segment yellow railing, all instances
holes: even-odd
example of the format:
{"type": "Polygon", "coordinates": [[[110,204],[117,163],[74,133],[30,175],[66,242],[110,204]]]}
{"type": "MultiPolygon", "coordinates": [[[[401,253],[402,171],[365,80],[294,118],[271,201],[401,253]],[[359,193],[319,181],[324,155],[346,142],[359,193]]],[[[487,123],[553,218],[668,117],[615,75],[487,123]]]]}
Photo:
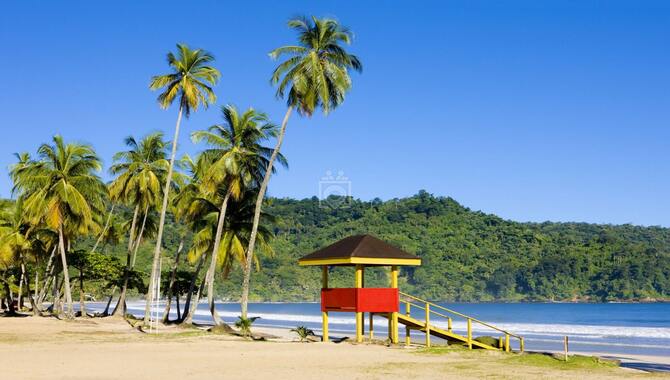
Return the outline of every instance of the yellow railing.
{"type": "MultiPolygon", "coordinates": [[[[430,318],[432,314],[447,319],[447,332],[452,333],[452,315],[464,318],[467,322],[467,335],[466,337],[468,348],[472,349],[473,340],[472,335],[472,324],[475,323],[490,328],[503,334],[499,337],[498,348],[502,349],[507,352],[511,352],[510,337],[513,337],[519,340],[519,351],[524,352],[524,339],[521,335],[514,334],[485,322],[439,305],[405,293],[400,292],[400,295],[411,300],[406,299],[401,301],[405,303],[405,315],[411,317],[411,308],[414,307],[425,311],[425,323],[426,346],[430,346],[430,327],[431,329],[430,318]],[[423,304],[423,306],[411,301],[410,300],[423,304]],[[443,312],[435,311],[437,309],[443,312]],[[451,315],[443,314],[447,313],[451,315]]],[[[410,327],[406,327],[406,337],[405,341],[408,346],[410,343],[410,327]]]]}

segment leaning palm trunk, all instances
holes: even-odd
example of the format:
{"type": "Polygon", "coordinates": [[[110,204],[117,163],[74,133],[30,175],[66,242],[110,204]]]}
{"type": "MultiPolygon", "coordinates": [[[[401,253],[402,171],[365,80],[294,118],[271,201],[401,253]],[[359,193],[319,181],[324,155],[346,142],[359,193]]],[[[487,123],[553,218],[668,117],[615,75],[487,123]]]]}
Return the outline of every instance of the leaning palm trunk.
{"type": "Polygon", "coordinates": [[[68,267],[67,264],[62,225],[59,225],[58,231],[59,235],[59,249],[60,249],[63,273],[64,289],[67,306],[67,310],[66,315],[67,318],[73,318],[74,316],[73,306],[71,292],[68,267]]]}
{"type": "Polygon", "coordinates": [[[132,252],[134,243],[135,241],[135,232],[138,214],[139,212],[139,205],[136,205],[134,211],[133,217],[130,230],[129,232],[128,249],[129,252],[132,252]]]}
{"type": "Polygon", "coordinates": [[[49,308],[53,315],[59,315],[61,311],[61,307],[60,286],[57,275],[54,275],[53,278],[52,299],[53,303],[49,308]]]}
{"type": "Polygon", "coordinates": [[[114,294],[116,290],[117,286],[114,286],[112,290],[108,299],[108,301],[104,310],[102,313],[102,316],[108,316],[111,303],[113,299],[114,294]]]}
{"type": "Polygon", "coordinates": [[[131,253],[130,250],[127,254],[127,264],[124,273],[124,280],[119,296],[117,303],[112,313],[112,316],[119,316],[124,317],[126,312],[126,297],[127,289],[129,281],[131,260],[131,253]]]}
{"type": "Polygon", "coordinates": [[[135,230],[139,209],[139,205],[136,205],[133,216],[129,237],[126,267],[124,271],[124,280],[117,303],[112,313],[112,316],[120,316],[124,317],[126,313],[126,299],[127,289],[132,268],[132,261],[133,249],[135,246],[135,230]]]}
{"type": "MultiPolygon", "coordinates": [[[[202,255],[199,260],[190,282],[189,286],[189,290],[186,299],[184,307],[184,312],[181,318],[180,323],[190,324],[192,321],[192,315],[196,310],[191,311],[191,307],[193,294],[195,289],[196,283],[205,260],[205,255],[202,255]]],[[[196,308],[199,301],[199,295],[202,288],[202,284],[198,291],[195,302],[196,308]]]]}
{"type": "Polygon", "coordinates": [[[137,239],[134,245],[132,260],[131,265],[131,269],[133,269],[135,265],[137,255],[139,247],[141,244],[142,239],[146,224],[147,217],[148,215],[149,207],[147,206],[144,211],[144,214],[143,219],[139,233],[137,237],[137,239]]]}
{"type": "Polygon", "coordinates": [[[5,293],[7,298],[7,310],[5,310],[5,314],[8,315],[14,315],[16,314],[13,302],[13,299],[11,290],[7,281],[3,281],[5,293]]]}
{"type": "Polygon", "coordinates": [[[105,223],[104,227],[102,231],[91,250],[91,252],[95,252],[95,251],[102,240],[107,231],[109,227],[110,222],[114,212],[115,204],[112,204],[112,206],[108,216],[105,223]]]}
{"type": "Polygon", "coordinates": [[[22,280],[25,284],[26,293],[29,299],[32,309],[33,315],[37,316],[40,315],[40,311],[38,309],[36,305],[35,298],[31,293],[29,277],[27,272],[25,268],[25,264],[24,259],[21,253],[21,260],[22,280]]]}
{"type": "Polygon", "coordinates": [[[208,304],[215,326],[224,324],[223,320],[221,319],[216,310],[215,304],[214,281],[217,264],[218,252],[220,245],[221,237],[223,229],[228,201],[230,197],[230,191],[228,191],[225,196],[222,202],[219,214],[214,244],[212,250],[210,266],[206,276],[208,299],[208,304]]]}
{"type": "Polygon", "coordinates": [[[159,282],[160,274],[158,267],[160,258],[162,241],[162,237],[169,198],[169,192],[171,184],[178,139],[181,120],[184,108],[180,105],[178,116],[175,128],[174,138],[172,142],[172,147],[170,160],[163,195],[163,199],[159,222],[158,230],[152,265],[152,269],[146,301],[144,320],[145,325],[149,324],[151,316],[151,304],[154,297],[154,288],[157,280],[159,282]]]}
{"type": "Polygon", "coordinates": [[[293,106],[289,106],[284,117],[278,137],[276,145],[269,160],[267,168],[257,196],[255,207],[253,223],[246,255],[241,301],[241,315],[243,319],[247,319],[248,300],[254,250],[260,219],[263,200],[272,172],[274,162],[280,151],[289,118],[293,110],[293,106]]]}
{"type": "Polygon", "coordinates": [[[34,295],[31,295],[30,289],[30,285],[28,280],[26,277],[26,288],[28,293],[27,293],[31,306],[33,315],[35,316],[39,316],[42,314],[37,306],[34,295]]]}
{"type": "MultiPolygon", "coordinates": [[[[173,294],[173,289],[176,277],[177,268],[179,263],[180,255],[184,245],[184,238],[182,237],[179,244],[176,254],[175,260],[172,267],[171,272],[170,280],[167,291],[167,297],[165,309],[163,315],[162,322],[166,324],[169,320],[169,316],[173,294]]],[[[179,313],[179,309],[177,309],[177,320],[181,319],[180,318],[179,313]]],[[[179,303],[178,294],[177,296],[177,306],[179,303]]]]}
{"type": "Polygon", "coordinates": [[[48,292],[50,281],[55,280],[55,266],[54,260],[56,252],[57,246],[54,246],[50,255],[44,274],[45,280],[44,278],[44,283],[40,291],[36,301],[36,302],[41,311],[42,309],[42,305],[48,292]]]}
{"type": "MultiPolygon", "coordinates": [[[[203,280],[200,284],[194,297],[187,314],[183,322],[181,323],[189,325],[193,323],[193,318],[196,312],[197,308],[199,304],[200,298],[205,285],[205,281],[203,280]]],[[[186,314],[186,310],[185,308],[185,312],[186,314]]]]}

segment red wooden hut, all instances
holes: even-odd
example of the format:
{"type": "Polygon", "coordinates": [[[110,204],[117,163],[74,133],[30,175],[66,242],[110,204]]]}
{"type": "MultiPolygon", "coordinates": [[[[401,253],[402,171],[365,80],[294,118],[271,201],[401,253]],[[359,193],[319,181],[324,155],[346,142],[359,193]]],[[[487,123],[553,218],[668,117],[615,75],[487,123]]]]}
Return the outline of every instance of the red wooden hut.
{"type": "Polygon", "coordinates": [[[323,323],[323,341],[328,341],[328,312],[354,312],[356,316],[356,342],[361,342],[363,338],[364,320],[364,313],[370,313],[370,331],[372,335],[373,314],[387,314],[389,322],[389,339],[394,343],[398,343],[398,314],[399,308],[398,267],[402,265],[415,266],[421,265],[421,259],[370,235],[358,235],[348,237],[303,257],[299,261],[300,266],[322,266],[321,306],[323,323]],[[355,267],[354,288],[330,288],[328,284],[328,269],[332,266],[348,266],[355,267]],[[390,266],[390,283],[388,288],[364,288],[365,267],[390,266]]]}

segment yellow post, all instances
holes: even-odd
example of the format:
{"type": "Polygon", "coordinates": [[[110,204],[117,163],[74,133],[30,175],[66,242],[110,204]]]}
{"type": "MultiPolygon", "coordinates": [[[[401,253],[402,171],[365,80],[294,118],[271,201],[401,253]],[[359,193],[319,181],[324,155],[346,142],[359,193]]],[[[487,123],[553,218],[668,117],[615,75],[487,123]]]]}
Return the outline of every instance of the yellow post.
{"type": "Polygon", "coordinates": [[[471,349],[472,349],[472,322],[470,318],[468,318],[467,321],[467,338],[468,348],[471,349]]]}
{"type": "MultiPolygon", "coordinates": [[[[328,312],[324,311],[322,314],[322,342],[329,342],[328,325],[328,312]]],[[[328,265],[323,265],[322,268],[322,289],[328,289],[328,265]]]]}
{"type": "Polygon", "coordinates": [[[425,343],[428,348],[431,344],[430,339],[430,304],[426,303],[425,306],[425,343]]]}
{"type": "Polygon", "coordinates": [[[498,347],[499,349],[503,349],[504,347],[503,342],[503,338],[504,337],[500,336],[498,342],[498,347]]]}
{"type": "Polygon", "coordinates": [[[373,327],[373,317],[374,313],[370,312],[372,313],[369,313],[369,336],[371,342],[374,338],[373,327]]]}
{"type": "MultiPolygon", "coordinates": [[[[356,312],[356,342],[361,343],[363,340],[363,317],[362,312],[356,312]]],[[[355,288],[361,288],[363,283],[363,271],[364,265],[356,265],[355,274],[355,288]]]]}
{"type": "Polygon", "coordinates": [[[520,352],[523,353],[524,351],[524,339],[522,336],[520,339],[520,352]]]}
{"type": "Polygon", "coordinates": [[[322,312],[322,342],[327,342],[329,341],[328,322],[328,312],[322,312]]]}
{"type": "Polygon", "coordinates": [[[392,341],[393,337],[393,333],[392,335],[393,329],[393,313],[387,313],[388,325],[388,337],[389,341],[392,341]]]}
{"type": "Polygon", "coordinates": [[[450,332],[451,334],[452,330],[452,318],[448,318],[448,332],[450,332]]]}
{"type": "MultiPolygon", "coordinates": [[[[406,334],[405,341],[406,346],[409,346],[411,342],[411,331],[409,326],[406,326],[405,331],[406,334]]],[[[409,301],[406,301],[406,305],[405,312],[406,316],[411,316],[411,305],[409,301]]]]}
{"type": "Polygon", "coordinates": [[[511,335],[507,334],[505,336],[505,352],[510,352],[510,336],[511,335]]]}
{"type": "MultiPolygon", "coordinates": [[[[391,322],[392,330],[391,339],[393,344],[397,344],[399,340],[398,321],[398,313],[393,311],[392,316],[392,324],[391,322]]],[[[394,264],[391,268],[391,288],[398,289],[398,266],[394,264]]]]}

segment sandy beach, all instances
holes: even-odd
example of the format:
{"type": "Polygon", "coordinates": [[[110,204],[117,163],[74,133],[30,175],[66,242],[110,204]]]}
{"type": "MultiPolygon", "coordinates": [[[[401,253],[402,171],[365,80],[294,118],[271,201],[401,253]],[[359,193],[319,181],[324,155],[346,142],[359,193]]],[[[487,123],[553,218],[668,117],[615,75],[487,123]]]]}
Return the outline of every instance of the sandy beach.
{"type": "MultiPolygon", "coordinates": [[[[175,378],[286,379],[304,378],[321,379],[379,379],[398,376],[426,379],[445,378],[456,379],[496,377],[501,378],[588,378],[603,379],[644,378],[670,378],[668,374],[651,374],[624,368],[594,368],[586,369],[521,364],[515,360],[519,355],[492,352],[456,350],[452,352],[438,354],[426,352],[420,348],[388,347],[376,344],[326,343],[298,343],[288,330],[261,328],[253,330],[258,333],[270,334],[277,337],[264,342],[246,340],[235,336],[210,334],[196,329],[164,327],[159,334],[146,334],[137,331],[125,321],[111,318],[62,321],[52,318],[20,318],[0,318],[0,365],[5,376],[18,379],[113,379],[120,378],[165,379],[175,378]]],[[[648,357],[636,359],[670,365],[670,358],[648,357]]]]}

